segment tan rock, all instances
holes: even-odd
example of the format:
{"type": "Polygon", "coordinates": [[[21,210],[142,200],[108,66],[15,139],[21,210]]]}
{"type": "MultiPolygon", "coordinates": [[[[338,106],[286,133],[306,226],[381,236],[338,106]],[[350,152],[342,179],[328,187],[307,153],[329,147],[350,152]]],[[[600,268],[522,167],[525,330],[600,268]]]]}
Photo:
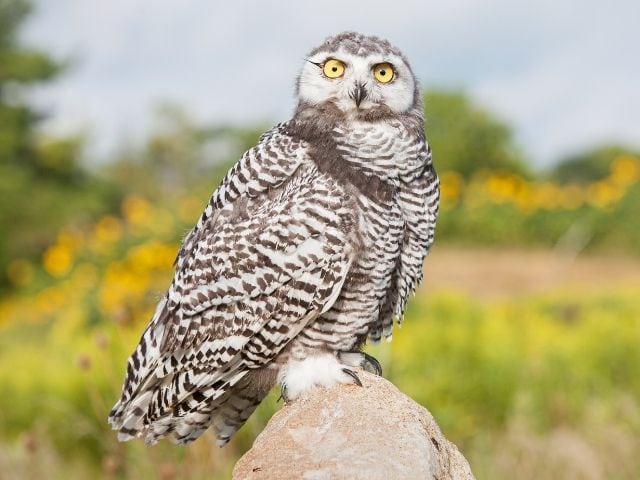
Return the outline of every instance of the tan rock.
{"type": "Polygon", "coordinates": [[[424,408],[399,391],[396,387],[383,378],[359,371],[363,386],[340,385],[327,389],[319,388],[312,391],[305,397],[286,405],[274,415],[249,451],[238,461],[233,472],[233,480],[273,480],[294,479],[317,480],[351,479],[384,480],[407,479],[466,480],[474,478],[467,461],[454,445],[445,438],[431,414],[424,408]]]}

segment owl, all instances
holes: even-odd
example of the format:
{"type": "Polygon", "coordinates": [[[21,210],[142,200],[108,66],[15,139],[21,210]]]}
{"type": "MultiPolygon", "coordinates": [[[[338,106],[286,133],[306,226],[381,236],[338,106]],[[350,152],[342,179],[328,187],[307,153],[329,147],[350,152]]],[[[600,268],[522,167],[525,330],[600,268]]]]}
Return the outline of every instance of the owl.
{"type": "Polygon", "coordinates": [[[195,227],[185,237],[176,260],[175,275],[129,360],[121,396],[108,417],[120,440],[141,437],[151,445],[164,436],[183,444],[194,440],[211,426],[220,446],[226,443],[274,386],[280,383],[283,399],[293,401],[312,388],[340,383],[360,385],[357,368],[381,374],[380,363],[361,350],[367,340],[391,339],[393,322],[401,322],[408,297],[421,281],[423,261],[433,241],[439,202],[438,181],[423,128],[423,112],[418,84],[406,57],[386,40],[349,31],[329,38],[308,54],[296,82],[297,105],[292,119],[264,133],[229,171],[211,197],[195,227]]]}

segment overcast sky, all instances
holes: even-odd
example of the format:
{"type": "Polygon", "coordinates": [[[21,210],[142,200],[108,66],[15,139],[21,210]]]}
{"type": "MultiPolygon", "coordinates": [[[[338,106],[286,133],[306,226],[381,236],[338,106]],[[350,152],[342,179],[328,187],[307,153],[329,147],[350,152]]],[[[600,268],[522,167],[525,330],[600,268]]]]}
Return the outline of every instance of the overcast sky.
{"type": "Polygon", "coordinates": [[[92,151],[106,154],[124,140],[140,140],[148,129],[153,105],[162,100],[177,101],[203,122],[275,122],[289,118],[293,107],[293,81],[306,53],[329,35],[348,29],[386,37],[405,52],[424,87],[462,88],[476,101],[490,108],[514,127],[518,144],[537,165],[545,165],[565,154],[606,141],[617,141],[640,147],[640,0],[593,1],[589,0],[480,0],[293,1],[216,2],[201,0],[40,0],[24,34],[27,39],[62,58],[72,58],[75,66],[54,83],[36,90],[33,101],[52,114],[46,128],[57,133],[65,133],[89,126],[92,151]]]}

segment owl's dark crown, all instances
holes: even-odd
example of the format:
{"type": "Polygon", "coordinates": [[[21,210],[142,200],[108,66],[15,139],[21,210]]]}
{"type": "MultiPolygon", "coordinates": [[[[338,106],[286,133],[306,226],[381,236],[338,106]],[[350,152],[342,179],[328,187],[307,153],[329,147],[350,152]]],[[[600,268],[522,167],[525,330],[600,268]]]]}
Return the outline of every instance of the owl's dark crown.
{"type": "Polygon", "coordinates": [[[331,53],[340,49],[345,51],[354,55],[364,56],[374,54],[388,55],[390,54],[400,57],[408,64],[407,60],[400,50],[392,45],[389,41],[375,36],[370,36],[352,31],[346,31],[336,35],[328,37],[324,40],[322,44],[312,50],[308,56],[310,57],[322,52],[331,53]]]}

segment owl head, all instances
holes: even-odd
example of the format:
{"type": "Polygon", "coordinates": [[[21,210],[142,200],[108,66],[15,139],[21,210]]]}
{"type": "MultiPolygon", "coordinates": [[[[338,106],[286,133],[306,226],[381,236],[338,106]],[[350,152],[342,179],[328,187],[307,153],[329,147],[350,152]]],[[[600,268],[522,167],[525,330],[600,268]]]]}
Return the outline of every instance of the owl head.
{"type": "Polygon", "coordinates": [[[420,95],[416,79],[405,56],[387,41],[374,36],[368,36],[353,32],[344,32],[327,39],[307,55],[306,61],[298,78],[296,91],[300,104],[311,105],[333,104],[346,115],[354,114],[360,116],[367,112],[385,112],[394,114],[421,113],[420,95]]]}

